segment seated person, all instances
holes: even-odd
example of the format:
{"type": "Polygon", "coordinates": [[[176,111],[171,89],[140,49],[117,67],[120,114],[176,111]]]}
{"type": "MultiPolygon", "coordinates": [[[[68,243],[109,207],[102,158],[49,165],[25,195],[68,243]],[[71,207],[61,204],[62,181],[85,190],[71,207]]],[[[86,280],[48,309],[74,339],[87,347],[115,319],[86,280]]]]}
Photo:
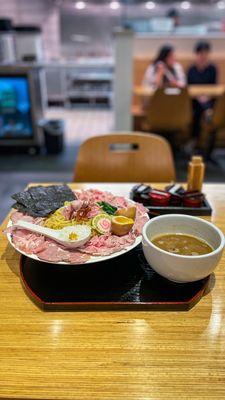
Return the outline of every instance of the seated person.
{"type": "MultiPolygon", "coordinates": [[[[205,41],[202,41],[197,43],[194,50],[196,56],[195,63],[190,67],[188,71],[187,78],[188,84],[197,84],[201,85],[208,84],[217,84],[217,70],[216,66],[209,61],[209,56],[211,48],[209,43],[205,41]]],[[[193,100],[193,126],[192,135],[195,139],[199,136],[200,132],[200,125],[201,119],[204,113],[210,113],[212,109],[214,104],[214,100],[209,98],[205,96],[201,96],[198,98],[193,100]]]]}
{"type": "Polygon", "coordinates": [[[165,45],[160,49],[158,54],[152,65],[147,68],[142,84],[144,86],[150,86],[154,88],[167,87],[167,86],[174,87],[184,87],[186,82],[185,75],[182,66],[176,62],[175,52],[173,47],[169,45],[165,45]]]}

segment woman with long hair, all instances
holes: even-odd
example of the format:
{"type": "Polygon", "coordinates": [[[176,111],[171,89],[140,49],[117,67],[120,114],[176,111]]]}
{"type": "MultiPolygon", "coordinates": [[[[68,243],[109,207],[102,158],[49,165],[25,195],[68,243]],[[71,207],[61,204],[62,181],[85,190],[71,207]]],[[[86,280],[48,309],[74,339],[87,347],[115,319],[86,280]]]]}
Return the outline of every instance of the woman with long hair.
{"type": "Polygon", "coordinates": [[[173,87],[184,87],[186,83],[185,74],[182,67],[176,60],[174,48],[170,45],[165,45],[160,48],[157,56],[152,64],[147,68],[143,81],[143,86],[151,86],[155,88],[170,86],[173,87]]]}

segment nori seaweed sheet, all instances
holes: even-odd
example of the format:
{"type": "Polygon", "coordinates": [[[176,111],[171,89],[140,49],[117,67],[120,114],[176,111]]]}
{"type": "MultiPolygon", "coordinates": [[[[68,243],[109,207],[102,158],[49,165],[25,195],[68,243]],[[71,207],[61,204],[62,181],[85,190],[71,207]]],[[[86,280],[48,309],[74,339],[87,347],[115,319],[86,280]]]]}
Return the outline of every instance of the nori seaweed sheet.
{"type": "Polygon", "coordinates": [[[72,190],[66,185],[53,185],[49,186],[40,186],[32,187],[22,192],[17,193],[11,196],[16,202],[12,207],[22,212],[35,217],[44,217],[48,215],[52,212],[63,206],[65,201],[72,201],[76,199],[76,197],[72,190]]]}

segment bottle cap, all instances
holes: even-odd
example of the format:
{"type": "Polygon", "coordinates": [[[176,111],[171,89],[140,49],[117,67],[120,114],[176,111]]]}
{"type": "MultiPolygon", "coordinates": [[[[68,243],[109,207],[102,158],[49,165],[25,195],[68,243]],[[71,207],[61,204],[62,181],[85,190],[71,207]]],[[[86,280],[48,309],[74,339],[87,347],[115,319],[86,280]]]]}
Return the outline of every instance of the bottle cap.
{"type": "Polygon", "coordinates": [[[193,164],[194,163],[195,164],[199,164],[203,162],[203,160],[202,156],[193,156],[191,160],[193,164]]]}

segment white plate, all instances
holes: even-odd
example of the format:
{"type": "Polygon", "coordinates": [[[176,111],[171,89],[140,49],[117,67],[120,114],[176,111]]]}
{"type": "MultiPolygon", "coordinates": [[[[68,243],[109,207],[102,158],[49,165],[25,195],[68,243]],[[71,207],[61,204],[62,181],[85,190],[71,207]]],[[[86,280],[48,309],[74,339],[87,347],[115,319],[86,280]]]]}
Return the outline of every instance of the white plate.
{"type": "MultiPolygon", "coordinates": [[[[82,264],[71,263],[67,262],[52,262],[39,259],[36,255],[28,254],[22,251],[17,248],[16,247],[12,241],[11,234],[7,232],[7,236],[8,240],[15,250],[24,255],[32,259],[47,263],[67,265],[80,265],[93,263],[100,262],[115,258],[128,252],[135,248],[135,247],[141,243],[142,239],[142,235],[140,235],[136,238],[134,243],[126,248],[118,252],[116,252],[107,256],[91,256],[89,260],[82,264]]],[[[7,227],[11,227],[13,225],[11,219],[10,219],[8,223],[7,227]]],[[[125,199],[130,201],[128,202],[133,203],[135,204],[135,202],[130,199],[125,199]]],[[[146,215],[147,217],[147,212],[146,215]]]]}

